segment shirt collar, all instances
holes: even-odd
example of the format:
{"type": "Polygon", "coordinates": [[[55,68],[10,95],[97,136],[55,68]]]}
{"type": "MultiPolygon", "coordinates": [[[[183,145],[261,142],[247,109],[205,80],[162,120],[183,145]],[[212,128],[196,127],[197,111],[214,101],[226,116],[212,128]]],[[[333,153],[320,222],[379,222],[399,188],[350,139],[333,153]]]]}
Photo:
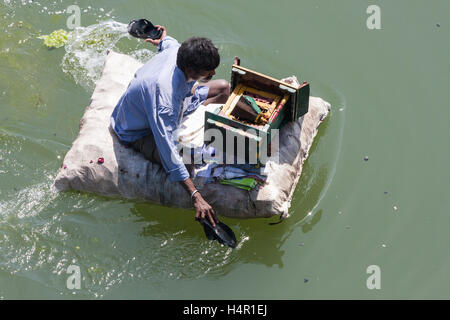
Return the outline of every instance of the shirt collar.
{"type": "Polygon", "coordinates": [[[175,68],[174,72],[176,76],[180,81],[186,85],[185,90],[186,88],[186,94],[190,93],[190,92],[196,81],[195,80],[188,82],[186,82],[186,78],[184,72],[177,66],[175,66],[175,68]]]}

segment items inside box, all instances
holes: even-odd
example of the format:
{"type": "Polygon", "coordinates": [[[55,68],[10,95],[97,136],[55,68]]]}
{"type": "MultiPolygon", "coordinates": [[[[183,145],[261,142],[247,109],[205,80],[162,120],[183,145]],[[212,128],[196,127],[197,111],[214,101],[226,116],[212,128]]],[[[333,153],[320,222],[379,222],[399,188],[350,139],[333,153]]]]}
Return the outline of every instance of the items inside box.
{"type": "Polygon", "coordinates": [[[282,96],[240,84],[236,86],[220,113],[221,114],[229,118],[251,126],[255,126],[262,127],[275,117],[288,100],[289,96],[288,94],[282,96]]]}

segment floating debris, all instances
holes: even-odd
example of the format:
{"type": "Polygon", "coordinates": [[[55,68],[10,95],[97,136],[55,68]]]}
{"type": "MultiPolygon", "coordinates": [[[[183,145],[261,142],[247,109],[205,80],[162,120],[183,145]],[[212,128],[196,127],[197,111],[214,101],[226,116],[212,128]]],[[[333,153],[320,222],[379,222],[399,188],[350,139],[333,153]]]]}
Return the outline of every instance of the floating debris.
{"type": "Polygon", "coordinates": [[[104,271],[102,268],[98,267],[93,267],[93,266],[87,269],[88,273],[100,273],[104,271]]]}
{"type": "Polygon", "coordinates": [[[395,206],[392,208],[396,211],[399,209],[397,208],[399,207],[395,206]]]}
{"type": "Polygon", "coordinates": [[[310,279],[304,278],[304,283],[307,283],[309,280],[310,279]]]}
{"type": "Polygon", "coordinates": [[[384,191],[384,194],[388,194],[388,192],[386,191],[384,191]]]}
{"type": "Polygon", "coordinates": [[[382,244],[382,247],[385,248],[386,248],[386,244],[382,244]]]}
{"type": "Polygon", "coordinates": [[[349,229],[350,229],[350,226],[348,225],[344,228],[349,229]]]}
{"type": "Polygon", "coordinates": [[[435,25],[438,27],[440,27],[440,24],[438,23],[435,25]]]}
{"type": "Polygon", "coordinates": [[[305,245],[304,242],[302,242],[298,245],[303,246],[305,245]]]}
{"type": "Polygon", "coordinates": [[[364,158],[365,161],[368,161],[369,159],[368,155],[367,157],[366,155],[364,158]]]}
{"type": "Polygon", "coordinates": [[[67,43],[69,34],[68,32],[62,29],[58,29],[60,30],[53,31],[50,35],[43,35],[38,37],[39,39],[43,39],[46,46],[50,48],[58,48],[63,46],[67,43]]]}
{"type": "Polygon", "coordinates": [[[342,211],[339,211],[338,214],[341,215],[342,213],[342,211]]]}

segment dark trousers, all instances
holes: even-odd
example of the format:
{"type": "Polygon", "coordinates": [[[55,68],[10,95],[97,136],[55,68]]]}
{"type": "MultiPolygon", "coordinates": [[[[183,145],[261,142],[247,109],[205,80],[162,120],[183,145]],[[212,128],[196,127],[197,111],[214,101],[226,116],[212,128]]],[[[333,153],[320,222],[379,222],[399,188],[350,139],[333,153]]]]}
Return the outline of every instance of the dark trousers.
{"type": "Polygon", "coordinates": [[[153,163],[157,163],[161,165],[161,161],[159,153],[157,149],[156,143],[154,139],[152,132],[151,134],[143,137],[130,144],[130,145],[134,150],[143,154],[146,159],[153,163]]]}
{"type": "MultiPolygon", "coordinates": [[[[130,145],[134,150],[143,154],[145,159],[149,160],[150,162],[155,163],[162,165],[159,153],[152,133],[139,139],[134,142],[130,143],[130,145]]],[[[193,166],[194,161],[191,155],[191,164],[184,164],[191,176],[193,174],[192,169],[193,171],[194,164],[193,166]]]]}

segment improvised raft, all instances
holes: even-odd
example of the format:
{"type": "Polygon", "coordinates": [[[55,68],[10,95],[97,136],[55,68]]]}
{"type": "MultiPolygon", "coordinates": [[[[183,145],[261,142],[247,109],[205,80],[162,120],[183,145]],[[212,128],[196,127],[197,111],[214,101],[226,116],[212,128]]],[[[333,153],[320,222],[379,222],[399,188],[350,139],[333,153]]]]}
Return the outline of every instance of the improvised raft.
{"type": "MultiPolygon", "coordinates": [[[[263,77],[273,79],[277,85],[265,84],[255,76],[256,72],[233,64],[232,81],[233,93],[225,106],[217,105],[200,106],[197,110],[182,120],[178,142],[201,148],[205,139],[204,130],[211,127],[221,130],[231,130],[236,134],[251,126],[257,133],[254,138],[260,142],[271,141],[272,137],[260,133],[267,133],[271,126],[279,128],[279,148],[271,154],[264,166],[224,166],[211,163],[193,168],[191,177],[203,196],[219,215],[238,218],[253,218],[279,216],[283,218],[288,217],[292,196],[301,174],[303,165],[321,123],[330,112],[330,104],[318,97],[310,97],[308,84],[306,114],[301,114],[305,109],[305,99],[300,103],[289,96],[299,94],[282,89],[283,85],[291,90],[303,86],[277,80],[263,75],[263,77]],[[262,110],[274,112],[282,100],[293,105],[277,122],[270,122],[270,115],[258,116],[262,110]],[[250,96],[254,99],[247,104],[257,113],[256,117],[251,118],[246,110],[233,112],[232,104],[237,105],[242,96],[250,96]],[[240,170],[250,173],[242,183],[231,182],[236,176],[233,171],[240,170]],[[247,90],[253,86],[263,90],[247,90]],[[254,108],[255,101],[261,110],[254,108]],[[280,97],[276,104],[270,105],[280,97]],[[267,92],[275,95],[268,97],[267,92]]],[[[53,187],[60,191],[69,189],[95,193],[107,196],[119,196],[131,199],[144,199],[161,204],[183,208],[192,208],[190,197],[179,183],[172,183],[161,166],[144,159],[143,155],[121,145],[109,125],[109,118],[117,102],[126,89],[135,72],[142,64],[130,56],[110,51],[106,58],[101,77],[97,83],[89,105],[80,122],[80,132],[66,155],[54,181],[53,187]],[[98,162],[99,157],[104,159],[103,163],[98,162]]]]}

